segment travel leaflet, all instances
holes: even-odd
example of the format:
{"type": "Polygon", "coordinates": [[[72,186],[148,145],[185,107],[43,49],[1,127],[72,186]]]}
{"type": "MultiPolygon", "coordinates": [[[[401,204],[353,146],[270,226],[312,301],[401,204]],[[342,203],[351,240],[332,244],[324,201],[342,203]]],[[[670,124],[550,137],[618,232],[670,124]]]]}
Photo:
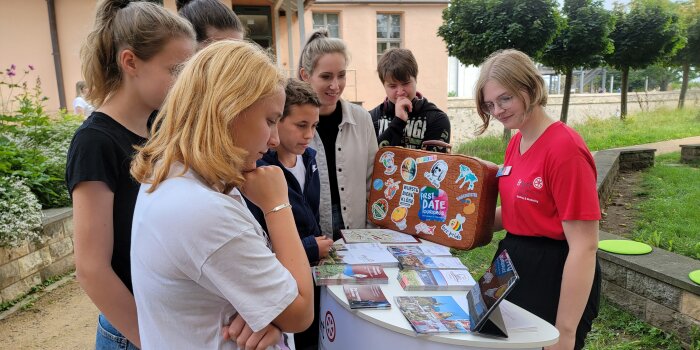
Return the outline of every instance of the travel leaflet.
{"type": "Polygon", "coordinates": [[[449,248],[444,246],[436,245],[420,244],[422,245],[406,245],[388,246],[387,248],[395,257],[411,255],[443,256],[449,257],[452,256],[449,248]]]}
{"type": "Polygon", "coordinates": [[[382,245],[378,243],[359,243],[349,244],[335,243],[329,256],[321,260],[318,265],[336,264],[363,265],[377,265],[385,267],[398,267],[398,260],[382,245]]]}
{"type": "Polygon", "coordinates": [[[462,264],[458,257],[440,257],[421,255],[408,255],[406,256],[400,256],[397,258],[400,269],[412,269],[416,270],[425,269],[460,269],[467,270],[466,266],[462,264]]]}
{"type": "Polygon", "coordinates": [[[351,309],[386,309],[391,308],[391,304],[386,298],[379,285],[374,284],[372,285],[344,285],[343,289],[351,309]]]}
{"type": "Polygon", "coordinates": [[[345,243],[379,243],[390,244],[413,243],[420,243],[420,240],[414,236],[400,232],[388,229],[342,229],[341,232],[345,243]]]}
{"type": "Polygon", "coordinates": [[[336,264],[326,264],[313,267],[313,275],[316,286],[327,285],[354,284],[388,284],[388,278],[381,266],[371,265],[358,265],[336,264]]]}
{"type": "Polygon", "coordinates": [[[430,269],[426,270],[400,270],[398,276],[399,283],[405,291],[467,291],[474,287],[476,282],[467,270],[461,270],[430,269]]]}

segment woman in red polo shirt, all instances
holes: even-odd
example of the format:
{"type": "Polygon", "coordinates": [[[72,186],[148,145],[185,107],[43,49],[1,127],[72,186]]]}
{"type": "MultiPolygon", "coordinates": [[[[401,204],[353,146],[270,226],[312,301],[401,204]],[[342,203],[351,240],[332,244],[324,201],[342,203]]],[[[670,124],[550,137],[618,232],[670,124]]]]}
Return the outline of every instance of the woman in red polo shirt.
{"type": "Polygon", "coordinates": [[[496,255],[506,248],[520,276],[520,281],[507,299],[555,325],[560,333],[559,342],[546,349],[581,349],[598,311],[600,294],[600,271],[596,256],[600,211],[596,187],[596,168],[591,154],[583,140],[572,128],[549,117],[545,111],[547,95],[543,80],[531,59],[521,51],[505,50],[494,53],[483,63],[476,87],[477,110],[484,123],[482,133],[493,118],[502,123],[505,128],[519,130],[507,147],[503,167],[499,173],[499,189],[502,206],[497,209],[494,230],[505,229],[508,233],[500,243],[496,255]]]}

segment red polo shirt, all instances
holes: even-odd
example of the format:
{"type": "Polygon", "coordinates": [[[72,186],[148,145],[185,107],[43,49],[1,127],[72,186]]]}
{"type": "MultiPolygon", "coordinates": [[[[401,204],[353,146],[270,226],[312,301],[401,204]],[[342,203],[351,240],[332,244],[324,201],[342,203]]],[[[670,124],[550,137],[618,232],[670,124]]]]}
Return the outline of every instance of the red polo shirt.
{"type": "Polygon", "coordinates": [[[509,233],[526,236],[542,236],[560,240],[565,240],[562,225],[563,220],[600,220],[601,216],[596,186],[596,170],[593,158],[583,140],[574,130],[565,124],[558,121],[548,127],[545,131],[524,154],[520,154],[521,133],[517,133],[509,143],[505,156],[504,167],[510,166],[510,174],[499,178],[499,189],[501,200],[503,226],[509,233]]]}

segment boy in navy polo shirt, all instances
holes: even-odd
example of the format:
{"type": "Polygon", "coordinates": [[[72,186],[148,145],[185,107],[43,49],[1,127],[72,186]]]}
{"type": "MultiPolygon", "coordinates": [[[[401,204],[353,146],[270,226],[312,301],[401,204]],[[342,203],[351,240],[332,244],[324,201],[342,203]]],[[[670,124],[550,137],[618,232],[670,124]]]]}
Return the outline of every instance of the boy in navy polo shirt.
{"type": "MultiPolygon", "coordinates": [[[[277,126],[280,142],[275,150],[270,150],[257,162],[257,166],[275,165],[282,169],[288,185],[288,194],[296,226],[310,264],[314,265],[322,258],[327,256],[333,244],[333,240],[325,236],[321,230],[319,222],[320,180],[315,159],[316,151],[309,147],[319,121],[320,100],[309,84],[290,77],[285,88],[286,97],[283,115],[277,126]]],[[[294,335],[295,348],[299,350],[318,350],[318,311],[320,303],[320,290],[316,286],[314,307],[316,315],[312,324],[306,331],[294,335]]],[[[258,207],[246,200],[248,207],[262,227],[267,230],[263,213],[258,207]]]]}
{"type": "MultiPolygon", "coordinates": [[[[274,150],[270,150],[257,162],[257,166],[275,165],[282,169],[288,185],[288,193],[296,225],[309,261],[313,265],[328,254],[333,242],[322,234],[319,223],[320,182],[315,157],[316,151],[308,146],[313,138],[319,119],[319,111],[320,103],[315,93],[307,83],[292,78],[288,80],[285,90],[286,98],[283,115],[278,124],[278,128],[280,143],[274,150]]],[[[250,202],[247,202],[249,208],[263,228],[267,230],[264,217],[262,211],[250,202]]]]}

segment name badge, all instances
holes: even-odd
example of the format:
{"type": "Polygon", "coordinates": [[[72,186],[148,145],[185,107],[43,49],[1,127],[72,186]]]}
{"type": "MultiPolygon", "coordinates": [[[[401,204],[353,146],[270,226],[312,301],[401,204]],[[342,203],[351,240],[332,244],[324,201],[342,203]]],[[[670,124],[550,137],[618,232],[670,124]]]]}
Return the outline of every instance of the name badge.
{"type": "Polygon", "coordinates": [[[509,166],[500,167],[497,173],[497,177],[506,176],[510,175],[511,169],[513,167],[509,166]]]}

